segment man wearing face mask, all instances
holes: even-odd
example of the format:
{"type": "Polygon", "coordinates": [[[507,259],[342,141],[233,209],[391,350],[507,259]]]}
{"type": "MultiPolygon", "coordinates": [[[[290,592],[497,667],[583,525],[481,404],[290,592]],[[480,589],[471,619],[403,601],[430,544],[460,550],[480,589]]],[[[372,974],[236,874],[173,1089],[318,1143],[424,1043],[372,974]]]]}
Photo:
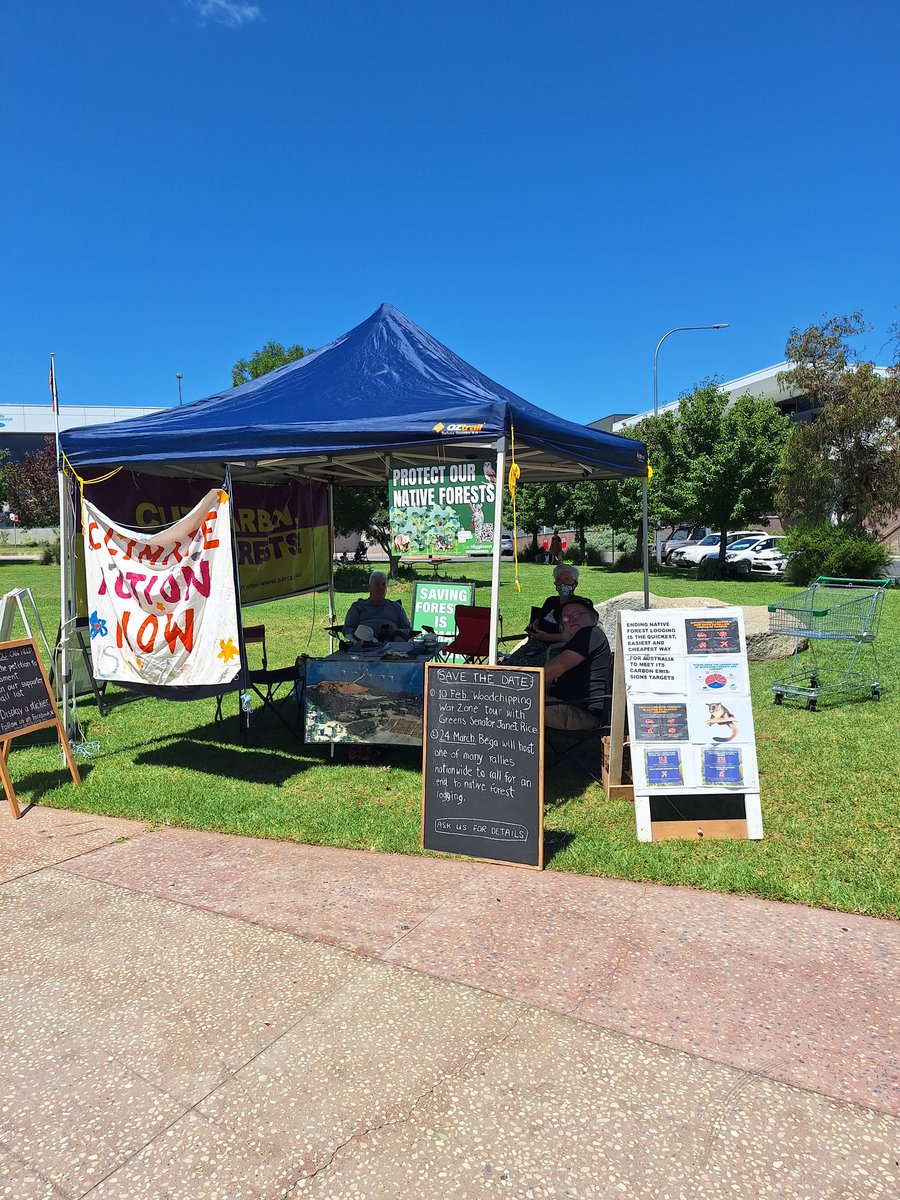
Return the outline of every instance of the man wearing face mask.
{"type": "Polygon", "coordinates": [[[540,611],[526,627],[528,642],[506,658],[505,663],[515,665],[534,665],[536,660],[543,660],[551,647],[562,644],[566,639],[560,619],[562,604],[575,595],[579,574],[578,568],[568,564],[558,564],[553,571],[555,593],[544,601],[540,611]]]}

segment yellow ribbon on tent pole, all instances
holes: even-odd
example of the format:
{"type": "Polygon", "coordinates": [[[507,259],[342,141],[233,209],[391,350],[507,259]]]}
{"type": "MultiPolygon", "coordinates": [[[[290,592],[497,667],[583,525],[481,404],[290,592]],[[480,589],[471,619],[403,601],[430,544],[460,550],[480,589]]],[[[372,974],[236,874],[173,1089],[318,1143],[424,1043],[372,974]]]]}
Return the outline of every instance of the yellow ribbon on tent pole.
{"type": "MultiPolygon", "coordinates": [[[[515,460],[515,442],[514,427],[511,426],[511,463],[508,474],[508,486],[511,497],[512,507],[512,534],[515,576],[514,580],[517,591],[521,593],[521,586],[518,575],[517,523],[516,500],[516,488],[520,475],[520,469],[515,460]]],[[[502,498],[501,496],[500,515],[502,533],[502,498]]]]}
{"type": "Polygon", "coordinates": [[[84,528],[84,487],[94,484],[105,482],[124,469],[120,466],[95,479],[87,480],[80,476],[66,457],[65,453],[61,452],[62,469],[64,474],[70,474],[77,481],[79,492],[79,504],[82,521],[82,528],[84,528]]]}

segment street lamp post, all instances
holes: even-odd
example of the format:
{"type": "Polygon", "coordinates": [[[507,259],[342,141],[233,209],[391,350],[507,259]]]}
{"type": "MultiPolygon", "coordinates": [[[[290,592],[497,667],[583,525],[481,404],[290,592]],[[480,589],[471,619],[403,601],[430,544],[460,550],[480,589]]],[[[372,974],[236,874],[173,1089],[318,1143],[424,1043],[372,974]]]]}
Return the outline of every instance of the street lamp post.
{"type": "Polygon", "coordinates": [[[677,327],[668,331],[659,341],[654,352],[653,369],[653,416],[658,417],[658,402],[657,369],[659,350],[665,340],[674,333],[683,331],[706,330],[720,330],[729,328],[728,322],[704,326],[677,327]]]}
{"type": "MultiPolygon", "coordinates": [[[[658,417],[658,356],[660,348],[665,340],[674,333],[684,331],[728,329],[728,323],[719,323],[711,325],[699,326],[677,327],[666,332],[657,344],[654,354],[653,365],[653,418],[658,417]]],[[[643,543],[644,593],[644,608],[649,610],[649,502],[647,482],[645,478],[643,486],[643,543]]],[[[659,561],[660,537],[657,533],[657,562],[659,561]]]]}
{"type": "Polygon", "coordinates": [[[183,377],[182,373],[176,373],[176,378],[178,382],[178,392],[179,406],[182,406],[182,387],[181,382],[183,377]]]}

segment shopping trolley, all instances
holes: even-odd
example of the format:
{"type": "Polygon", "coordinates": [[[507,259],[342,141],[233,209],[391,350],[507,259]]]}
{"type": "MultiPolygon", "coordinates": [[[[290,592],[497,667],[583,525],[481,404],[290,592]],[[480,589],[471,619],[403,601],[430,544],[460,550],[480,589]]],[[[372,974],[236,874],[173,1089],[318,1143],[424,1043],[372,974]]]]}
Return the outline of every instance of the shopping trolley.
{"type": "Polygon", "coordinates": [[[877,653],[874,644],[879,625],[884,596],[891,579],[865,580],[819,577],[811,586],[786,602],[768,605],[771,633],[797,638],[790,675],[772,682],[775,704],[781,704],[785,695],[805,699],[807,709],[814,712],[818,700],[825,696],[868,691],[876,701],[880,696],[877,653]],[[810,654],[801,662],[799,658],[800,645],[808,639],[810,654]],[[869,661],[875,672],[869,675],[857,667],[857,661],[862,653],[861,667],[869,661]]]}

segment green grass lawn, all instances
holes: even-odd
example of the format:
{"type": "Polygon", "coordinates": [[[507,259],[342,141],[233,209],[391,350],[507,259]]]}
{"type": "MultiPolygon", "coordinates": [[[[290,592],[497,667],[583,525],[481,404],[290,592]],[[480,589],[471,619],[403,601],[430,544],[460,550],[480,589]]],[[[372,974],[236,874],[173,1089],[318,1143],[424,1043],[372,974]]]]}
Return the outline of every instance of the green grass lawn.
{"type": "MultiPolygon", "coordinates": [[[[812,714],[797,706],[774,706],[770,681],[787,670],[784,662],[750,665],[766,838],[760,842],[733,841],[637,843],[631,803],[607,800],[600,788],[574,769],[554,768],[545,779],[548,868],[739,893],[879,916],[900,914],[898,858],[900,690],[897,677],[900,591],[887,594],[877,646],[881,661],[882,700],[843,700],[812,714]]],[[[40,732],[14,741],[8,762],[20,800],[194,828],[336,846],[419,854],[421,772],[419,752],[388,749],[380,766],[349,765],[343,749],[303,748],[278,726],[255,723],[248,745],[239,738],[236,696],[225,697],[226,722],[214,723],[214,700],[180,703],[133,698],[122,690],[110,689],[111,710],[101,719],[93,700],[79,700],[79,714],[92,755],[81,763],[84,785],[76,791],[49,736],[40,732]]],[[[320,596],[281,601],[245,610],[246,623],[266,623],[270,666],[290,665],[299,653],[327,653],[327,598],[320,596]]],[[[662,596],[706,595],[729,603],[766,604],[793,591],[778,583],[719,583],[664,576],[651,580],[651,590],[662,596]]],[[[512,564],[503,564],[500,603],[506,634],[522,629],[532,605],[551,591],[548,567],[520,566],[521,594],[515,588],[512,564]]],[[[51,639],[58,626],[58,567],[0,562],[2,590],[31,587],[51,639]]],[[[642,587],[640,575],[585,568],[579,590],[597,601],[642,587]]],[[[339,569],[337,611],[342,616],[352,599],[365,592],[366,567],[339,569]]],[[[450,575],[478,582],[477,603],[487,603],[490,563],[454,564],[450,575]]],[[[389,588],[411,611],[413,575],[389,588]]]]}

